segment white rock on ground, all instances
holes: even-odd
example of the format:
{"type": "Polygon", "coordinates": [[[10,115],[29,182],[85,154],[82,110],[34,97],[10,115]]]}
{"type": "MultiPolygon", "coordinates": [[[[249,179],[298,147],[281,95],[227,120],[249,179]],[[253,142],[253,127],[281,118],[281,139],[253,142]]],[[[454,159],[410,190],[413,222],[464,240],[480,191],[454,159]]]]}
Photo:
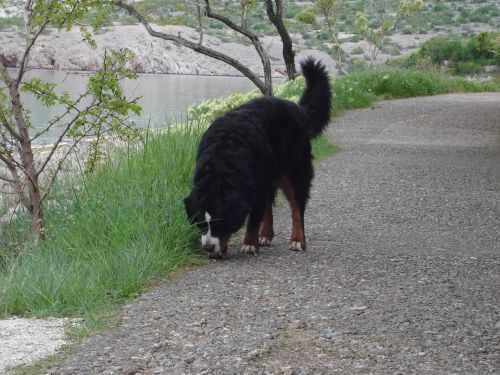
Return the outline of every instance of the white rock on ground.
{"type": "Polygon", "coordinates": [[[70,319],[60,318],[38,319],[14,318],[10,318],[5,320],[0,320],[0,375],[8,371],[18,367],[23,366],[53,354],[67,343],[65,339],[65,327],[70,323],[70,319]]]}

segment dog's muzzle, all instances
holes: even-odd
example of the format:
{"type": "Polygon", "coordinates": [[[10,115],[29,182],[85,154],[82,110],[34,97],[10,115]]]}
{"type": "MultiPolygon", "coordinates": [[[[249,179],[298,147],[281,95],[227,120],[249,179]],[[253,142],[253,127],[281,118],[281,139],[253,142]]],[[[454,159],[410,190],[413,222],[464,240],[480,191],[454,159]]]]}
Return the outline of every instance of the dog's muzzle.
{"type": "Polygon", "coordinates": [[[219,240],[218,238],[210,236],[206,234],[201,236],[201,244],[204,250],[205,250],[210,253],[214,253],[219,254],[221,251],[219,240]]]}

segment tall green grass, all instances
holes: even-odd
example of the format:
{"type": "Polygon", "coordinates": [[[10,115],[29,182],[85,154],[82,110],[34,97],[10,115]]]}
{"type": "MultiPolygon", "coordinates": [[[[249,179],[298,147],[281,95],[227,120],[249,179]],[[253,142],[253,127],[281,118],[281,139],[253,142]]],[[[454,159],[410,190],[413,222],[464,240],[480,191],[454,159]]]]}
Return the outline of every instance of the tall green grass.
{"type": "MultiPolygon", "coordinates": [[[[137,295],[158,278],[162,278],[178,268],[199,262],[201,257],[196,253],[198,234],[186,221],[182,200],[187,194],[190,187],[197,146],[207,122],[226,111],[260,94],[254,92],[246,94],[236,94],[228,98],[205,102],[189,110],[191,118],[196,119],[184,126],[178,126],[162,133],[150,133],[142,147],[122,147],[110,151],[109,157],[95,173],[64,179],[51,196],[46,209],[46,242],[34,243],[16,238],[16,233],[23,232],[23,223],[17,220],[9,231],[4,231],[0,244],[9,247],[10,251],[0,251],[0,315],[91,315],[137,295]]],[[[345,109],[368,107],[379,98],[397,98],[453,92],[500,91],[498,84],[478,84],[437,74],[394,69],[383,69],[358,73],[333,79],[332,86],[334,94],[333,109],[334,115],[345,109]]],[[[275,87],[276,96],[297,101],[303,91],[304,79],[298,79],[275,87]]],[[[338,151],[323,136],[313,142],[313,153],[318,161],[338,151]]]]}
{"type": "Polygon", "coordinates": [[[202,129],[192,126],[150,135],[142,148],[135,147],[115,149],[97,172],[60,185],[47,206],[47,240],[23,252],[18,259],[6,259],[7,265],[0,274],[0,314],[28,314],[41,315],[64,314],[81,314],[115,304],[138,293],[155,278],[162,277],[179,267],[195,263],[199,260],[193,252],[196,233],[186,221],[182,198],[187,195],[191,182],[195,153],[202,129]]]}

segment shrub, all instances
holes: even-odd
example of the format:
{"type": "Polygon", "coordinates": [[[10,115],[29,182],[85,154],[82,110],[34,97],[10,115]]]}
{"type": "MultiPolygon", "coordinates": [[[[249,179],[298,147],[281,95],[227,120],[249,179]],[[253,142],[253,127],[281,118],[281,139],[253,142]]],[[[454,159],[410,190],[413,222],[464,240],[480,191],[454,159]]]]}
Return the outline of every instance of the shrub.
{"type": "Polygon", "coordinates": [[[22,17],[16,16],[14,17],[4,18],[0,18],[0,29],[9,28],[7,27],[16,26],[21,27],[24,25],[24,21],[22,17]]]}
{"type": "Polygon", "coordinates": [[[459,74],[465,75],[472,74],[481,73],[482,69],[481,65],[471,61],[466,61],[468,62],[457,62],[454,67],[454,70],[459,74]]]}
{"type": "Polygon", "coordinates": [[[298,21],[303,23],[312,25],[316,24],[316,13],[311,9],[305,9],[303,10],[297,14],[296,14],[294,18],[298,21]]]}
{"type": "Polygon", "coordinates": [[[421,46],[418,52],[409,55],[401,59],[397,59],[391,64],[408,68],[413,68],[417,67],[419,63],[428,59],[432,64],[439,65],[444,65],[445,60],[449,62],[448,67],[452,73],[463,74],[478,72],[480,66],[489,65],[497,65],[500,61],[500,33],[484,32],[475,36],[461,40],[439,36],[430,39],[421,46]]]}

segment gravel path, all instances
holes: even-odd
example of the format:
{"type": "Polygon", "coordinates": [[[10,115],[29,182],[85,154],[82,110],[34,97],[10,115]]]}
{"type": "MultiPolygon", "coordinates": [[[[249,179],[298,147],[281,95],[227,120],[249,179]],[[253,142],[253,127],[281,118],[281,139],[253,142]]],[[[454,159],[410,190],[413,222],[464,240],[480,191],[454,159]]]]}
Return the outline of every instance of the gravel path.
{"type": "Polygon", "coordinates": [[[0,320],[0,374],[4,374],[10,370],[20,367],[53,354],[67,343],[64,332],[67,327],[72,324],[71,319],[61,318],[38,319],[30,318],[11,318],[0,320]]]}
{"type": "Polygon", "coordinates": [[[51,374],[399,374],[421,373],[442,374],[476,374],[499,373],[500,351],[499,291],[500,287],[500,234],[499,203],[500,181],[500,93],[489,94],[451,95],[376,103],[375,108],[347,112],[329,128],[328,135],[344,151],[317,166],[316,178],[306,218],[309,251],[305,253],[288,252],[287,245],[290,222],[286,205],[276,209],[278,236],[272,247],[263,249],[257,257],[236,254],[242,239],[235,239],[230,247],[233,254],[228,261],[211,261],[155,288],[123,309],[123,326],[85,340],[67,361],[51,369],[51,374]]]}

